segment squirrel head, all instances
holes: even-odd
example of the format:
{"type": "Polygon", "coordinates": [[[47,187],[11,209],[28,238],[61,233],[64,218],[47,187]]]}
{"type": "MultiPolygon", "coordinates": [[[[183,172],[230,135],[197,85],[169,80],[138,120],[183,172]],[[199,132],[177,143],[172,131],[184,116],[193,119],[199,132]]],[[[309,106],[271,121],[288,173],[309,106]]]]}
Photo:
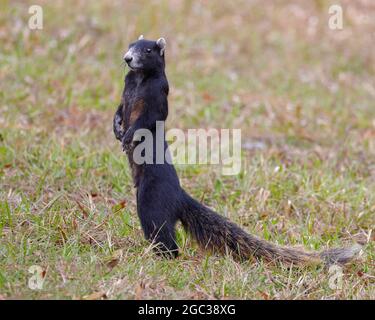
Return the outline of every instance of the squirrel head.
{"type": "Polygon", "coordinates": [[[141,72],[148,72],[162,70],[165,68],[165,62],[164,58],[165,56],[166,40],[162,37],[156,40],[145,40],[142,34],[138,39],[138,40],[130,44],[128,50],[124,55],[124,59],[126,63],[132,71],[141,72]]]}

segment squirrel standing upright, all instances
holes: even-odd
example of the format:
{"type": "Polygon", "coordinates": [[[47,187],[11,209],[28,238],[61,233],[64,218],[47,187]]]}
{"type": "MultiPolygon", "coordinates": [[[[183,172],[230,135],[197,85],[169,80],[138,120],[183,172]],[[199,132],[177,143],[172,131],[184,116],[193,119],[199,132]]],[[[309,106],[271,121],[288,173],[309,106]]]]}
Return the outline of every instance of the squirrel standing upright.
{"type": "MultiPolygon", "coordinates": [[[[161,164],[156,163],[154,151],[152,163],[137,164],[133,157],[133,152],[137,142],[132,141],[138,129],[148,129],[152,134],[154,146],[157,142],[156,129],[156,121],[165,121],[168,114],[168,102],[167,98],[169,90],[168,82],[165,73],[165,52],[166,42],[163,37],[156,41],[146,40],[141,36],[138,40],[129,45],[129,49],[123,58],[130,69],[125,78],[125,87],[123,91],[121,103],[117,109],[113,121],[113,127],[116,138],[121,141],[129,160],[137,196],[137,211],[141,224],[146,239],[154,243],[157,252],[170,257],[177,257],[178,251],[175,235],[175,225],[180,220],[183,226],[196,240],[201,247],[222,253],[230,252],[234,258],[244,260],[253,257],[296,265],[323,263],[329,264],[334,263],[344,264],[352,260],[360,250],[361,246],[356,244],[351,247],[330,249],[320,252],[308,252],[293,248],[278,246],[249,234],[227,219],[195,200],[182,189],[174,166],[167,161],[161,164]]],[[[163,136],[164,150],[167,150],[167,143],[163,136]]]]}

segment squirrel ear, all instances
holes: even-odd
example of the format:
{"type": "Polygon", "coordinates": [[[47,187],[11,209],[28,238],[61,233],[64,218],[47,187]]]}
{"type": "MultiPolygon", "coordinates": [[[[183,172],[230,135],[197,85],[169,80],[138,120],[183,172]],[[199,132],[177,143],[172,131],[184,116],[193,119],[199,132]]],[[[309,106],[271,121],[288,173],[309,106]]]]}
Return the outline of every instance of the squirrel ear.
{"type": "Polygon", "coordinates": [[[143,34],[139,36],[138,40],[143,40],[144,38],[143,34]]]}
{"type": "Polygon", "coordinates": [[[156,42],[157,45],[160,49],[160,55],[162,56],[164,53],[166,45],[166,40],[163,38],[159,38],[156,42]]]}

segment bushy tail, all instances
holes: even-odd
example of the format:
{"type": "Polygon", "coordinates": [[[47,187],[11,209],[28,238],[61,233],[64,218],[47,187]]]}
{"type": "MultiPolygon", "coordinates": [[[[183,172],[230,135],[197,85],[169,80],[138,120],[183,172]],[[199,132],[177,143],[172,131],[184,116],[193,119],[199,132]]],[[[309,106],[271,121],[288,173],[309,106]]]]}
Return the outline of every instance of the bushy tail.
{"type": "Polygon", "coordinates": [[[184,208],[181,217],[181,221],[184,227],[197,241],[201,247],[217,252],[225,253],[229,252],[236,258],[240,260],[246,260],[253,257],[264,259],[268,261],[277,261],[289,264],[297,265],[326,264],[345,264],[351,261],[361,251],[361,246],[357,244],[351,247],[345,248],[337,248],[319,252],[308,252],[298,249],[278,246],[247,233],[235,224],[201,204],[191,197],[186,193],[184,193],[184,208]]]}

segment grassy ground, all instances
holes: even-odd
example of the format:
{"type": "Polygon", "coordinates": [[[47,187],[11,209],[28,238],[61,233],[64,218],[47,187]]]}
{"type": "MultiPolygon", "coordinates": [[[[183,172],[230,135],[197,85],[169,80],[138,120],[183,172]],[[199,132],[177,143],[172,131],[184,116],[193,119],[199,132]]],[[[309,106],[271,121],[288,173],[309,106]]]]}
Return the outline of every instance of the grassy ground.
{"type": "Polygon", "coordinates": [[[111,298],[135,298],[338,299],[375,299],[374,249],[375,183],[375,8],[372,1],[337,1],[344,7],[344,30],[336,31],[328,29],[328,1],[237,1],[218,4],[214,1],[105,1],[0,1],[0,298],[111,298]],[[179,229],[181,256],[175,261],[163,260],[153,255],[143,237],[135,211],[135,197],[126,160],[112,134],[111,119],[120,98],[124,74],[121,59],[127,44],[142,34],[153,39],[163,36],[167,39],[167,73],[171,87],[169,128],[242,128],[243,162],[241,175],[229,177],[222,176],[216,166],[179,166],[178,170],[183,186],[192,194],[253,233],[279,244],[302,245],[307,249],[318,250],[359,241],[365,244],[365,255],[361,261],[344,269],[341,289],[331,289],[329,285],[330,273],[324,268],[288,269],[263,263],[236,263],[229,257],[212,256],[202,251],[179,229]],[[44,30],[32,31],[27,28],[28,8],[32,4],[41,4],[44,10],[44,30]],[[43,267],[45,278],[43,290],[31,290],[28,286],[31,265],[43,267]]]}

